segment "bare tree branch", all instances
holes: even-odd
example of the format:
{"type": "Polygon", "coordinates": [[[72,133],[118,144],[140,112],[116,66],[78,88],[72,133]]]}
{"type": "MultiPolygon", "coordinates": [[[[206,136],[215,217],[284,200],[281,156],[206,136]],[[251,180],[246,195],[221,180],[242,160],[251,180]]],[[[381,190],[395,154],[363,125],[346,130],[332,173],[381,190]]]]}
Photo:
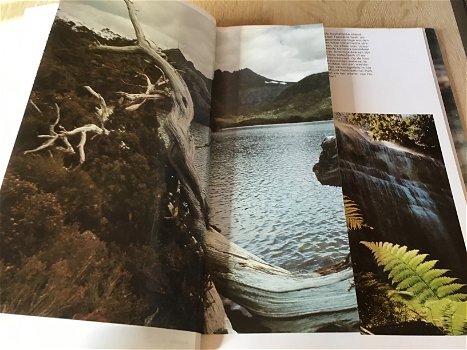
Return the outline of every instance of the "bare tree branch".
{"type": "Polygon", "coordinates": [[[133,5],[133,1],[129,0],[124,0],[127,6],[127,7],[132,24],[135,31],[136,36],[138,40],[138,43],[141,44],[141,42],[146,42],[146,40],[144,32],[141,25],[137,19],[136,12],[136,10],[133,5]]]}
{"type": "Polygon", "coordinates": [[[43,144],[32,150],[27,150],[23,152],[25,154],[38,152],[45,149],[48,149],[54,146],[56,150],[69,154],[75,154],[76,152],[73,146],[68,139],[68,137],[80,134],[80,140],[77,147],[80,159],[80,164],[82,164],[86,159],[84,147],[87,139],[87,133],[91,133],[95,135],[106,134],[106,136],[109,132],[104,125],[105,123],[113,113],[113,107],[108,107],[103,97],[89,86],[84,86],[99,102],[100,107],[96,107],[95,115],[98,117],[101,127],[94,124],[86,124],[69,131],[59,124],[61,116],[60,107],[55,102],[56,115],[56,119],[49,127],[49,135],[38,135],[38,138],[46,139],[43,144]],[[59,140],[64,145],[57,144],[59,140]],[[57,127],[59,131],[56,130],[57,127]]]}
{"type": "Polygon", "coordinates": [[[79,151],[80,160],[80,164],[84,163],[85,159],[85,155],[84,146],[86,142],[86,133],[87,132],[83,131],[81,133],[81,138],[79,143],[77,147],[79,151]]]}
{"type": "Polygon", "coordinates": [[[126,46],[120,47],[116,46],[102,45],[98,44],[93,47],[93,48],[99,50],[111,52],[122,53],[137,53],[142,52],[141,48],[138,46],[126,46]]]}
{"type": "Polygon", "coordinates": [[[167,84],[169,82],[165,75],[164,71],[157,66],[155,66],[161,73],[161,75],[157,81],[156,84],[156,86],[159,86],[167,84]]]}
{"type": "Polygon", "coordinates": [[[150,79],[146,74],[142,73],[142,74],[146,79],[147,84],[147,88],[145,94],[148,95],[155,91],[156,90],[156,86],[153,84],[152,83],[150,79]]]}
{"type": "Polygon", "coordinates": [[[156,89],[156,85],[152,83],[149,77],[146,74],[142,73],[140,74],[146,78],[147,85],[145,93],[129,93],[120,91],[116,93],[120,95],[125,99],[129,101],[130,103],[125,109],[129,111],[134,111],[136,110],[149,100],[159,100],[165,97],[170,97],[170,94],[163,90],[156,89]]]}
{"type": "Polygon", "coordinates": [[[96,107],[96,112],[95,114],[98,118],[100,122],[102,128],[105,134],[107,134],[110,132],[105,128],[104,124],[110,117],[113,113],[114,108],[112,107],[108,107],[103,97],[89,86],[85,86],[83,87],[92,94],[99,101],[100,107],[96,107]]]}
{"type": "Polygon", "coordinates": [[[32,100],[31,98],[29,101],[30,103],[40,115],[43,115],[43,113],[39,108],[32,100]]]}

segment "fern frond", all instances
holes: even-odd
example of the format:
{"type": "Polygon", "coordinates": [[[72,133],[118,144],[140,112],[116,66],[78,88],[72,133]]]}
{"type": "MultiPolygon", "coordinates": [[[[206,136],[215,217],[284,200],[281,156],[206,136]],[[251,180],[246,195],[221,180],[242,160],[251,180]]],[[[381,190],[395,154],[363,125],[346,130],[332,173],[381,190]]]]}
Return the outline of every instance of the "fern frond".
{"type": "Polygon", "coordinates": [[[424,304],[426,301],[436,299],[437,296],[435,295],[431,289],[425,289],[424,291],[420,293],[417,297],[417,301],[421,304],[424,304]]]}
{"type": "Polygon", "coordinates": [[[358,205],[347,196],[344,195],[344,204],[346,219],[346,223],[348,231],[360,229],[364,227],[372,228],[365,223],[363,216],[358,205]]]}
{"type": "MultiPolygon", "coordinates": [[[[423,275],[433,269],[433,268],[438,261],[439,260],[430,260],[420,264],[416,269],[416,273],[420,275],[423,275]]],[[[425,278],[424,279],[426,282],[425,278]]]]}
{"type": "Polygon", "coordinates": [[[445,285],[452,283],[458,279],[454,278],[453,278],[445,276],[441,276],[434,279],[429,283],[430,288],[434,289],[434,290],[439,288],[445,285]]]}
{"type": "Polygon", "coordinates": [[[386,242],[369,242],[364,241],[359,242],[370,249],[373,254],[378,265],[383,267],[384,271],[389,273],[388,277],[399,291],[407,291],[413,294],[415,299],[421,303],[432,299],[437,300],[451,296],[465,285],[458,283],[453,283],[456,279],[443,275],[449,270],[441,269],[433,269],[437,262],[436,260],[429,260],[425,261],[427,254],[420,254],[418,249],[410,250],[405,246],[386,242]]]}
{"type": "Polygon", "coordinates": [[[419,276],[415,275],[412,273],[409,277],[405,278],[400,282],[397,284],[396,289],[399,290],[406,290],[410,287],[420,282],[424,284],[425,286],[427,285],[423,282],[421,280],[419,276]]]}
{"type": "Polygon", "coordinates": [[[426,314],[431,322],[444,331],[449,334],[456,335],[461,335],[466,334],[467,328],[467,302],[462,302],[454,301],[447,299],[443,299],[441,300],[426,302],[426,309],[430,311],[426,314]]]}
{"type": "MultiPolygon", "coordinates": [[[[389,272],[389,279],[393,280],[396,276],[399,276],[399,274],[402,274],[407,271],[411,274],[412,274],[412,270],[411,270],[404,264],[399,261],[398,260],[398,264],[392,268],[389,272]]],[[[400,280],[397,280],[397,282],[400,282],[400,280]]]]}
{"type": "Polygon", "coordinates": [[[423,262],[428,255],[429,254],[418,254],[409,261],[408,264],[411,267],[409,268],[415,269],[423,262]]]}
{"type": "Polygon", "coordinates": [[[450,270],[444,269],[432,269],[424,273],[422,277],[425,282],[429,283],[434,280],[434,279],[443,275],[450,270]]]}
{"type": "Polygon", "coordinates": [[[397,295],[404,295],[412,298],[407,302],[418,312],[425,317],[426,321],[430,322],[447,333],[456,335],[465,334],[467,327],[467,294],[457,292],[466,286],[460,283],[453,283],[458,280],[444,275],[450,270],[434,268],[438,260],[425,260],[429,255],[419,253],[419,249],[410,250],[405,246],[384,242],[371,242],[361,241],[360,243],[367,247],[373,254],[378,266],[382,266],[395,288],[394,293],[388,293],[389,297],[393,298],[397,295]]]}
{"type": "Polygon", "coordinates": [[[462,302],[467,300],[467,294],[463,293],[456,293],[448,296],[447,297],[449,300],[462,302]]]}
{"type": "Polygon", "coordinates": [[[460,289],[464,287],[464,284],[457,283],[453,283],[451,284],[445,285],[438,288],[437,293],[438,297],[443,298],[450,295],[454,294],[454,292],[456,292],[460,289]]]}
{"type": "MultiPolygon", "coordinates": [[[[403,269],[403,270],[391,277],[390,277],[393,283],[396,284],[402,281],[412,275],[412,270],[408,269],[403,269]]],[[[391,271],[392,272],[395,270],[391,271]]]]}
{"type": "Polygon", "coordinates": [[[407,264],[418,254],[419,250],[414,249],[407,252],[403,255],[402,254],[401,260],[405,263],[407,264]]]}

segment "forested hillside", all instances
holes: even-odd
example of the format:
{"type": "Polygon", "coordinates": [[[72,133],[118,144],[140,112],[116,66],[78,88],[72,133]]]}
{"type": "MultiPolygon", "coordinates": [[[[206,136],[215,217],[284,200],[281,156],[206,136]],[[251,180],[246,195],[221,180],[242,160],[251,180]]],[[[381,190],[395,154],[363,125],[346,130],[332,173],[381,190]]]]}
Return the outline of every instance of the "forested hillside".
{"type": "MultiPolygon", "coordinates": [[[[165,87],[162,83],[160,97],[141,103],[131,99],[131,94],[141,94],[148,90],[148,85],[163,81],[160,70],[142,54],[116,53],[97,51],[92,48],[97,43],[119,46],[131,44],[128,40],[112,35],[106,40],[88,29],[57,19],[53,26],[2,187],[0,197],[0,310],[4,312],[145,325],[201,331],[203,287],[201,238],[190,231],[191,216],[180,192],[180,182],[169,163],[163,142],[158,135],[158,116],[164,116],[171,107],[171,100],[163,95],[165,87]],[[100,97],[104,100],[110,113],[108,119],[102,118],[103,105],[100,97]]],[[[175,67],[182,70],[192,92],[195,108],[195,119],[205,124],[208,120],[210,81],[201,75],[179,50],[168,50],[165,54],[175,67]]]]}

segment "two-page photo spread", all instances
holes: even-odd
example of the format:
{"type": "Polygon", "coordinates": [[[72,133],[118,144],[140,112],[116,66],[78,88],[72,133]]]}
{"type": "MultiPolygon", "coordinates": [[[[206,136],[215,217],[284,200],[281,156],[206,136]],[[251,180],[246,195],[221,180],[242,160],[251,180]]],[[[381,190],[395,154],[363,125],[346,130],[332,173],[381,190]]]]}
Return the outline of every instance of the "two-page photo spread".
{"type": "Polygon", "coordinates": [[[327,143],[334,134],[323,25],[236,28],[218,32],[216,48],[214,21],[179,2],[64,2],[58,10],[28,103],[2,187],[2,286],[2,312],[9,313],[127,324],[210,333],[358,331],[358,318],[341,189],[329,183],[319,159],[322,150],[336,145],[327,143]],[[277,57],[265,65],[266,57],[277,57]],[[175,22],[168,14],[177,14],[175,22]]]}
{"type": "Polygon", "coordinates": [[[182,3],[172,2],[161,3],[121,1],[76,1],[61,3],[50,34],[3,183],[1,193],[1,312],[158,327],[203,332],[203,303],[206,281],[203,276],[204,254],[200,229],[195,228],[205,207],[205,186],[192,169],[191,158],[194,148],[189,137],[191,124],[194,128],[209,124],[210,93],[215,43],[215,24],[210,18],[182,3]],[[196,193],[187,193],[187,187],[196,188],[196,193]],[[198,212],[191,208],[196,203],[198,212]]]}
{"type": "MultiPolygon", "coordinates": [[[[23,109],[16,113],[19,127],[15,142],[4,143],[0,197],[0,322],[18,330],[38,322],[32,337],[41,337],[54,328],[57,333],[89,335],[83,344],[96,347],[215,348],[333,347],[368,348],[393,339],[402,349],[407,339],[419,345],[428,338],[432,347],[457,343],[460,337],[452,337],[451,343],[437,336],[465,336],[467,330],[466,221],[465,161],[466,137],[433,29],[360,29],[326,28],[321,24],[216,27],[216,19],[187,1],[79,0],[61,2],[58,6],[32,86],[25,87],[23,109]]],[[[1,111],[10,117],[9,100],[1,111]]],[[[28,47],[28,37],[17,40],[28,47]]]]}

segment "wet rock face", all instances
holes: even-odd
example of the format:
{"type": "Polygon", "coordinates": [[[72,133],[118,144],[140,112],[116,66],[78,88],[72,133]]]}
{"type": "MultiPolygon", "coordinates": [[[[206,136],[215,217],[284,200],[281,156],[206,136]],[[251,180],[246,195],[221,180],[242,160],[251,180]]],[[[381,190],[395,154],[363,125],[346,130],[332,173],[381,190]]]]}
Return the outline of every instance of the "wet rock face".
{"type": "Polygon", "coordinates": [[[359,240],[383,241],[406,245],[411,249],[418,249],[422,252],[430,254],[430,259],[439,260],[439,268],[450,268],[458,278],[465,276],[465,267],[466,255],[461,231],[445,167],[442,160],[406,150],[384,142],[371,142],[351,127],[343,125],[337,128],[336,132],[339,149],[339,162],[342,181],[343,193],[357,203],[367,223],[374,228],[366,237],[349,235],[350,240],[357,245],[359,240]]]}
{"type": "Polygon", "coordinates": [[[337,186],[341,186],[341,179],[339,171],[339,165],[337,153],[337,144],[335,136],[328,136],[324,138],[321,144],[322,151],[320,155],[319,160],[313,167],[313,171],[316,177],[321,184],[326,185],[337,186]]]}

